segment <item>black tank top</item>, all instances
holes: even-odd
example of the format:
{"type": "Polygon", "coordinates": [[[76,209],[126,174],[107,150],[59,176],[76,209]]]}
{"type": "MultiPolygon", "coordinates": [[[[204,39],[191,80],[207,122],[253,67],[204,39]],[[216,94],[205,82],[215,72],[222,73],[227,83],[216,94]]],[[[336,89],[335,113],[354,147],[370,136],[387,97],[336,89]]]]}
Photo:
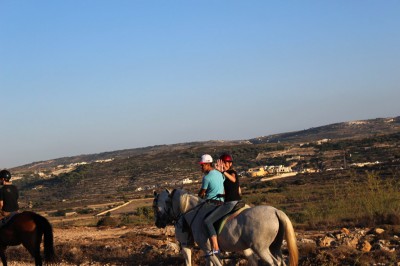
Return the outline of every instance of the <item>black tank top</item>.
{"type": "Polygon", "coordinates": [[[225,202],[241,200],[241,197],[239,193],[239,186],[240,186],[239,182],[239,178],[235,170],[231,169],[225,172],[229,173],[227,174],[234,175],[236,179],[236,182],[233,182],[226,177],[225,178],[224,184],[225,194],[225,202]]]}

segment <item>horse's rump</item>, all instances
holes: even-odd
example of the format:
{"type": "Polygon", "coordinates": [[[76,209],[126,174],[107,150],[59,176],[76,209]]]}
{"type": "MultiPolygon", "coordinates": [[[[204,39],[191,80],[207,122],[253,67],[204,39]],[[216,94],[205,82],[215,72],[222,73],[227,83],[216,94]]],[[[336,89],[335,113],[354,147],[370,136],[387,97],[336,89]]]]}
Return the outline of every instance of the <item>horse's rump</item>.
{"type": "Polygon", "coordinates": [[[240,213],[246,209],[250,208],[250,206],[246,205],[244,203],[242,204],[237,204],[231,212],[230,212],[215,223],[214,225],[216,229],[218,235],[220,234],[226,223],[238,216],[240,213]]]}

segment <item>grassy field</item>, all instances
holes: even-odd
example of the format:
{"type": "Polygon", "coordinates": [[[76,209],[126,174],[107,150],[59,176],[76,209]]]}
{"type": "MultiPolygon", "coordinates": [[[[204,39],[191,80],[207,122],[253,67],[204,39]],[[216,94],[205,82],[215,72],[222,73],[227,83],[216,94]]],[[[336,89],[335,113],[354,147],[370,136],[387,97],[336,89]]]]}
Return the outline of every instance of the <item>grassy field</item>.
{"type": "Polygon", "coordinates": [[[284,180],[278,180],[264,183],[258,182],[246,182],[247,187],[244,191],[244,197],[246,201],[254,205],[267,204],[283,209],[293,220],[297,227],[305,227],[310,229],[340,226],[352,226],[357,225],[368,226],[382,224],[400,224],[400,176],[395,172],[388,174],[364,170],[366,171],[343,171],[327,174],[320,173],[291,177],[284,180]]]}

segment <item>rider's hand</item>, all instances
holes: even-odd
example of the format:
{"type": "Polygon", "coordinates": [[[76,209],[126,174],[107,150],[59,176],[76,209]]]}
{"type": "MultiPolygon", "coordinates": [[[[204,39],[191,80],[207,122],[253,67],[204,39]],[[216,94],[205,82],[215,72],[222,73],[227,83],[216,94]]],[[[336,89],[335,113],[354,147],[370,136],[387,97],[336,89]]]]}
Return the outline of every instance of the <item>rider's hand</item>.
{"type": "Polygon", "coordinates": [[[226,169],[225,168],[222,160],[218,159],[215,165],[215,169],[216,169],[221,172],[222,172],[226,169]]]}

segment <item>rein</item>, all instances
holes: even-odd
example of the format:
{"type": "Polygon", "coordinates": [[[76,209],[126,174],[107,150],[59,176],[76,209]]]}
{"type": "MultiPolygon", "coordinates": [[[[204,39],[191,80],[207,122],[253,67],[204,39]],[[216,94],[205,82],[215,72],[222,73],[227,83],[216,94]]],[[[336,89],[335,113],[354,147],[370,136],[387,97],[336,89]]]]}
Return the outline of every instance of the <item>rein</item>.
{"type": "Polygon", "coordinates": [[[177,221],[178,221],[182,214],[180,213],[177,215],[175,215],[174,208],[173,209],[172,199],[176,191],[176,189],[174,189],[168,197],[169,197],[169,201],[165,203],[167,203],[167,205],[170,205],[170,208],[166,210],[166,213],[172,218],[172,222],[177,221]],[[171,213],[172,211],[172,215],[171,213]]]}
{"type": "Polygon", "coordinates": [[[185,213],[185,214],[193,210],[198,207],[199,207],[190,223],[189,228],[191,228],[193,223],[201,208],[206,202],[203,202],[199,204],[194,207],[185,213]]]}

